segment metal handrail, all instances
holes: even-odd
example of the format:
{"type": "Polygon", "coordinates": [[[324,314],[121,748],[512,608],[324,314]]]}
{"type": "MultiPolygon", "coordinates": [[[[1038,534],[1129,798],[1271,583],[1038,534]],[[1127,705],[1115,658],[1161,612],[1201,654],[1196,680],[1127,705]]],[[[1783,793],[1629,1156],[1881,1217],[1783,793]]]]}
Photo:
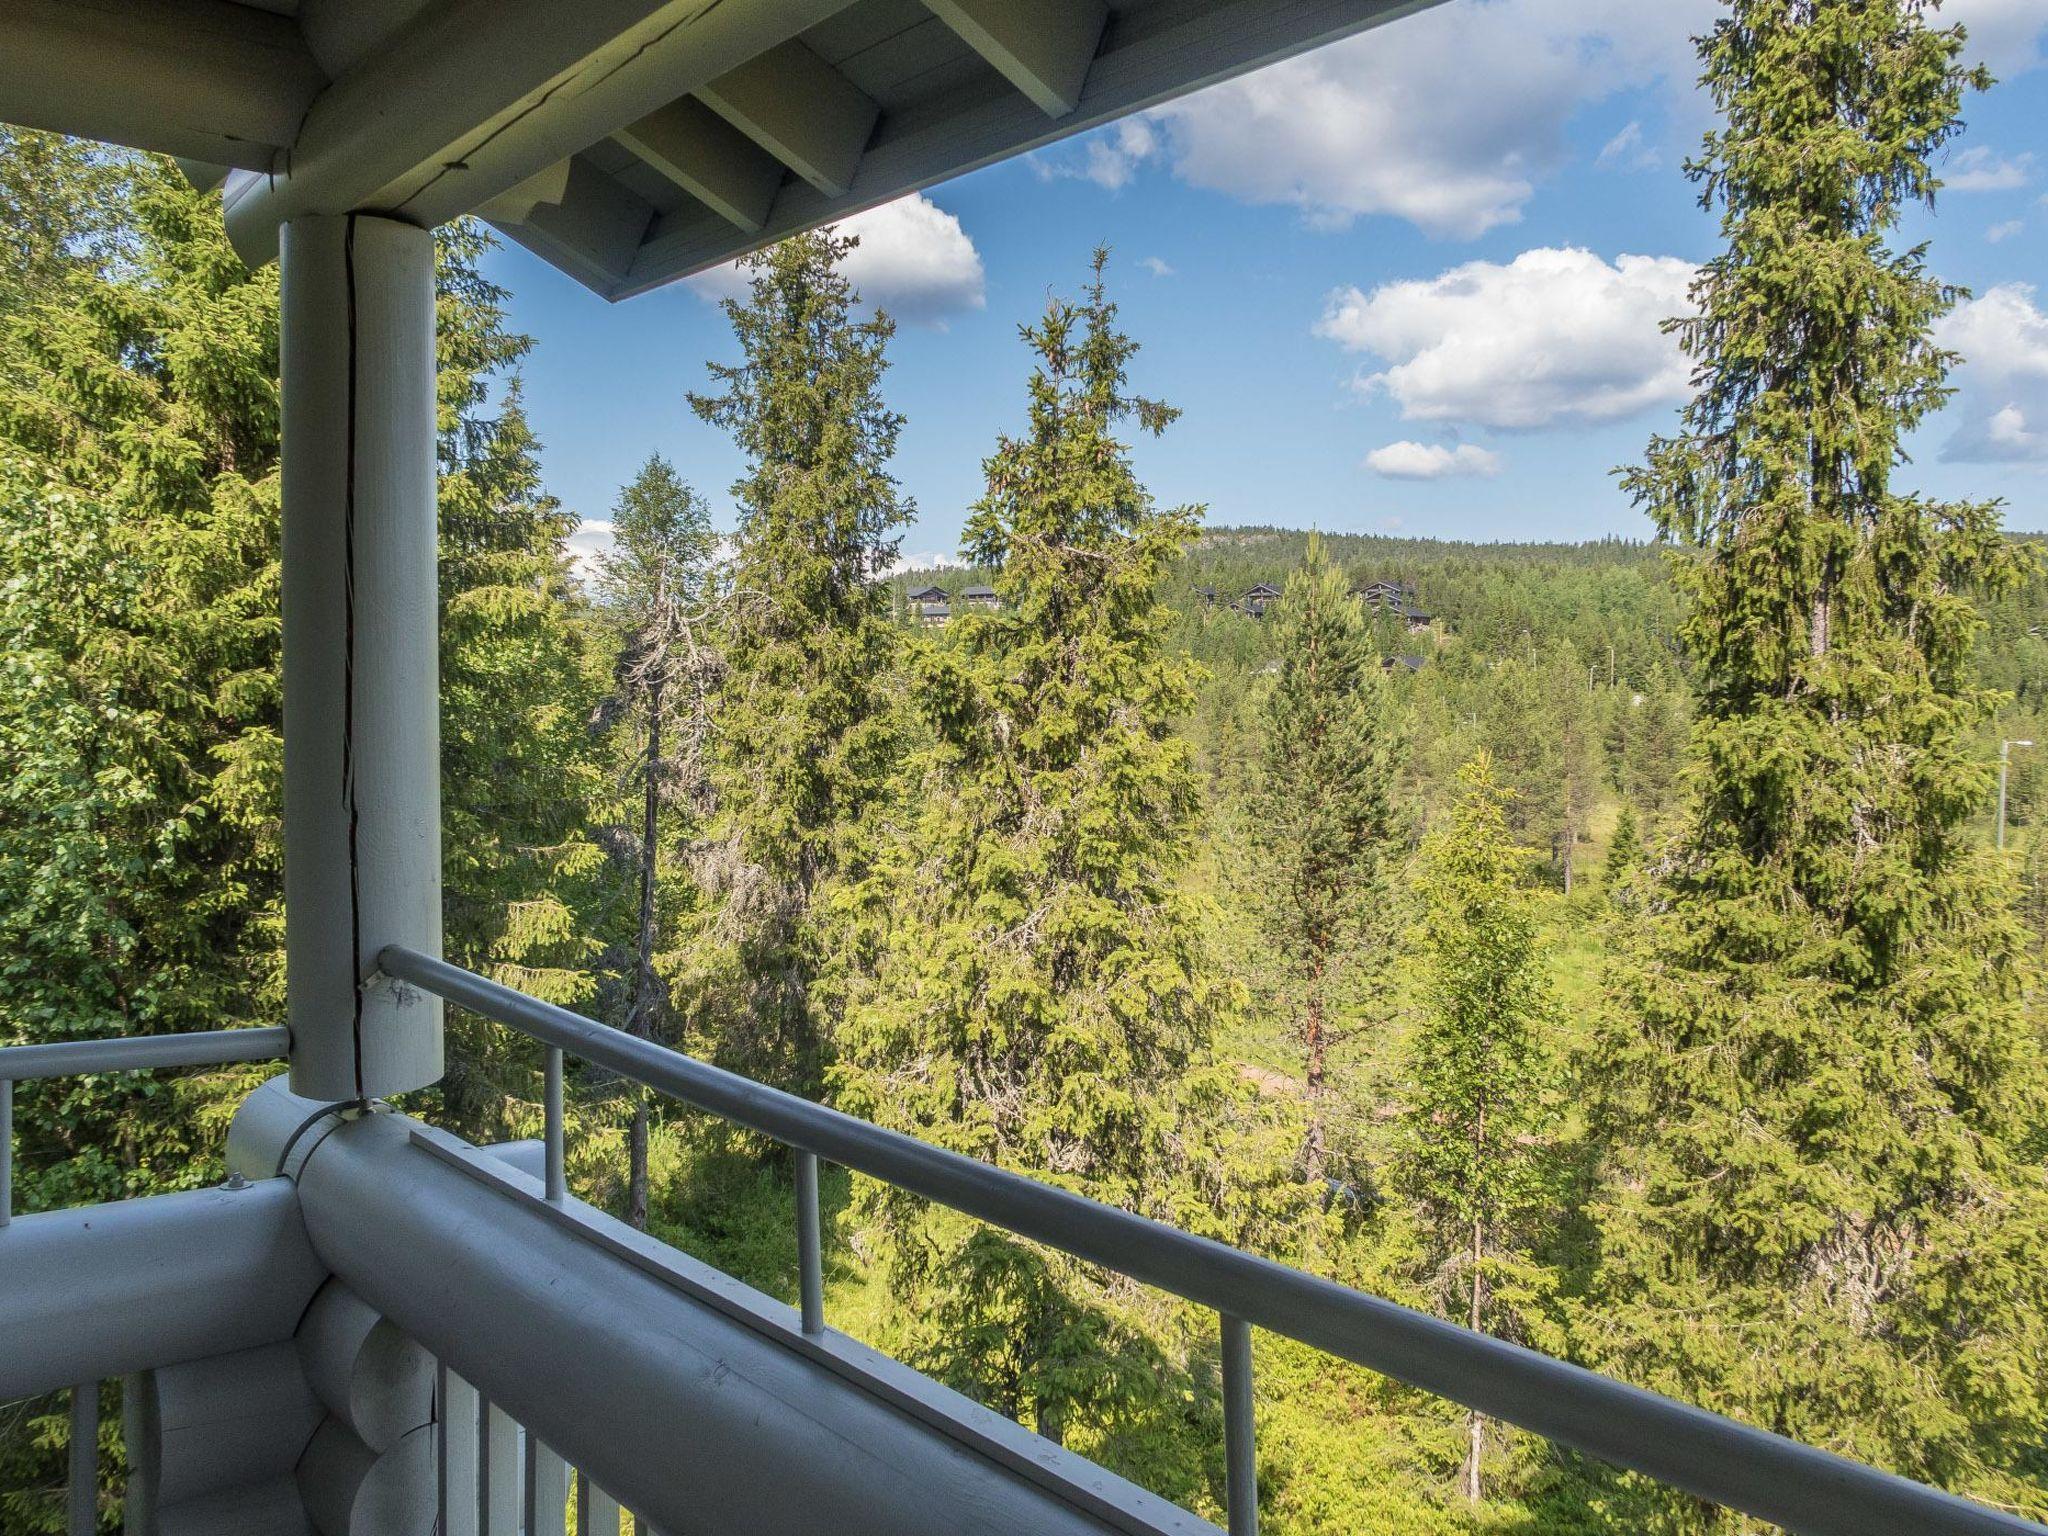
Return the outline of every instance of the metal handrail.
{"type": "MultiPolygon", "coordinates": [[[[1248,1324],[1290,1337],[1710,1501],[1811,1536],[2048,1536],[2048,1527],[1797,1442],[935,1146],[758,1083],[534,998],[438,959],[396,945],[380,953],[382,970],[544,1043],[817,1157],[821,1157],[1214,1310],[1224,1318],[1225,1399],[1250,1412],[1248,1341],[1237,1329],[1248,1324]]],[[[1227,1425],[1227,1462],[1249,1465],[1249,1424],[1227,1425]]],[[[550,1125],[551,1156],[559,1160],[559,1117],[550,1125]]],[[[1233,1485],[1232,1515],[1249,1500],[1233,1485]]]]}
{"type": "Polygon", "coordinates": [[[289,1032],[282,1026],[122,1037],[0,1047],[0,1080],[21,1081],[76,1075],[211,1065],[281,1059],[289,1053],[289,1032]]]}
{"type": "Polygon", "coordinates": [[[282,1059],[289,1053],[289,1033],[284,1027],[269,1027],[85,1040],[0,1047],[0,1228],[12,1220],[13,1087],[16,1082],[95,1073],[136,1071],[282,1059]]]}

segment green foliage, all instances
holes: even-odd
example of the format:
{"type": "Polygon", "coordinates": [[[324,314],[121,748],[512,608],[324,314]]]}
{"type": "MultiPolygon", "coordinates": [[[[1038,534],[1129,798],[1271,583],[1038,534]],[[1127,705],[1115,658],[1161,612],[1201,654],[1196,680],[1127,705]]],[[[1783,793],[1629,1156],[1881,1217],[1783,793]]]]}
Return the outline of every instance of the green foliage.
{"type": "Polygon", "coordinates": [[[1388,941],[1383,861],[1398,828],[1392,801],[1399,751],[1388,697],[1361,604],[1318,538],[1311,536],[1302,565],[1288,577],[1273,625],[1280,669],[1265,703],[1263,762],[1253,805],[1264,854],[1255,879],[1264,901],[1261,917],[1291,981],[1285,1002],[1296,1015],[1309,1117],[1301,1164],[1308,1183],[1319,1184],[1324,1176],[1327,1132],[1321,1102],[1326,1088],[1332,1005],[1340,985],[1379,980],[1370,973],[1388,941]],[[1369,974],[1361,978],[1344,974],[1363,961],[1369,974]]]}
{"type": "Polygon", "coordinates": [[[1699,800],[1677,847],[1661,859],[1593,1074],[1603,1155],[1597,1283],[1582,1325],[1586,1348],[1640,1381],[1909,1473],[2044,1512],[2041,1488],[2023,1469],[2048,1424],[2043,1376],[2047,1213],[2039,1161],[2040,1042],[2022,1007],[2023,948],[2004,884],[1965,833],[1989,786],[1969,734],[1995,702],[1970,674],[1980,624],[1970,591],[2009,584],[2023,564],[1989,505],[1931,503],[1893,489],[1900,437],[1942,400],[1948,359],[1927,337],[1956,294],[1885,242],[1904,202],[1933,195],[1932,157],[1954,135],[1963,90],[1959,33],[1932,28],[1915,0],[1739,0],[1703,45],[1707,84],[1727,119],[1692,172],[1722,211],[1727,245],[1697,281],[1698,316],[1677,325],[1702,381],[1679,436],[1657,440],[1626,484],[1683,553],[1674,569],[1692,604],[1683,631],[1701,690],[1694,745],[1699,800]]]}
{"type": "MultiPolygon", "coordinates": [[[[1422,1017],[1409,1043],[1409,1096],[1399,1168],[1401,1182],[1423,1217],[1431,1282],[1440,1306],[1475,1329],[1527,1338],[1555,1290],[1554,1279],[1526,1254],[1547,1215],[1538,1147],[1553,1110],[1555,1004],[1521,867],[1528,856],[1510,837],[1508,793],[1496,782],[1489,757],[1482,752],[1460,771],[1454,807],[1422,844],[1419,883],[1426,974],[1422,1017]]],[[[1461,1488],[1470,1501],[1480,1500],[1483,1426],[1476,1412],[1469,1419],[1461,1488]]]]}
{"type": "MultiPolygon", "coordinates": [[[[600,592],[619,635],[613,695],[604,712],[615,721],[622,780],[638,784],[638,832],[618,831],[616,843],[630,847],[637,894],[625,1028],[644,1039],[661,1037],[669,1000],[657,962],[662,933],[675,931],[674,915],[695,892],[688,881],[661,881],[662,852],[693,832],[710,795],[704,758],[723,661],[712,642],[716,541],[705,504],[657,454],[621,492],[613,516],[614,548],[600,560],[600,592]]],[[[629,1145],[628,1218],[637,1228],[647,1224],[649,1190],[649,1113],[646,1094],[635,1090],[629,1145]]]]}
{"type": "Polygon", "coordinates": [[[739,510],[729,609],[719,630],[728,670],[716,704],[720,723],[711,776],[719,807],[711,845],[698,860],[698,878],[716,903],[693,934],[690,969],[679,981],[721,1061],[788,1087],[816,1088],[825,1038],[817,991],[827,957],[819,892],[837,875],[886,776],[895,746],[886,693],[899,635],[875,579],[895,555],[895,531],[912,516],[887,468],[903,423],[879,394],[893,325],[884,315],[856,320],[857,298],[838,265],[856,242],[827,231],[792,238],[749,260],[750,296],[725,302],[742,361],[710,366],[720,392],[690,396],[699,417],[730,432],[748,463],[733,491],[739,510]]]}
{"type": "MultiPolygon", "coordinates": [[[[83,228],[100,228],[115,198],[125,211],[125,255],[117,273],[87,252],[46,255],[34,275],[14,273],[0,315],[0,758],[0,1011],[10,1040],[35,1041],[213,1027],[263,1020],[276,1001],[277,735],[275,278],[243,270],[200,200],[166,164],[74,154],[44,136],[12,132],[0,146],[1,183],[29,184],[54,228],[74,205],[83,228]]],[[[17,1199],[29,1209],[107,1199],[207,1177],[214,1144],[199,1122],[209,1084],[124,1078],[58,1081],[21,1090],[17,1199]]]]}
{"type": "Polygon", "coordinates": [[[1605,884],[1611,897],[1619,900],[1625,883],[1641,868],[1644,861],[1642,834],[1633,805],[1625,800],[1618,811],[1604,865],[1605,884]]]}
{"type": "MultiPolygon", "coordinates": [[[[1202,965],[1194,916],[1171,883],[1197,810],[1189,752],[1171,728],[1191,700],[1192,668],[1163,647],[1167,617],[1155,594],[1193,525],[1192,508],[1158,509],[1136,479],[1120,428],[1163,431],[1175,413],[1128,391],[1127,368],[1136,345],[1117,329],[1098,254],[1093,281],[1079,301],[1055,300],[1023,337],[1037,355],[1025,433],[1002,440],[985,464],[988,488],[966,525],[970,557],[992,573],[1001,610],[965,616],[914,661],[925,747],[913,764],[905,817],[886,869],[897,909],[869,983],[847,1015],[832,1084],[842,1106],[987,1160],[1050,1175],[1125,1207],[1154,1209],[1177,1161],[1175,1100],[1232,996],[1202,965]]],[[[1107,1434],[1154,1367],[1129,1355],[1131,1336],[1072,1262],[870,1193],[894,1231],[893,1266],[924,1323],[919,1352],[958,1382],[1055,1434],[1107,1434]],[[1010,1336],[1018,1347],[991,1355],[975,1343],[1010,1336]]]]}
{"type": "Polygon", "coordinates": [[[1475,1228],[1498,1233],[1523,1216],[1537,1187],[1532,1139],[1550,1109],[1546,1100],[1551,1071],[1545,1034],[1556,1025],[1555,1008],[1523,868],[1528,856],[1508,833],[1508,793],[1496,781],[1490,759],[1483,752],[1461,770],[1452,812],[1423,840],[1417,891],[1422,906],[1421,943],[1427,965],[1422,1019],[1411,1039],[1404,1176],[1442,1244],[1469,1241],[1475,1228]]]}

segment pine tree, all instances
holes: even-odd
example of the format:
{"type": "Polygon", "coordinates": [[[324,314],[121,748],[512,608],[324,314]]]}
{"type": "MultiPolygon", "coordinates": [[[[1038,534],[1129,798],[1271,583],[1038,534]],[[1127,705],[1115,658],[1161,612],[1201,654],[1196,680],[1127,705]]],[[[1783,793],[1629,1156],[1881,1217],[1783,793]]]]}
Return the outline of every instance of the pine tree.
{"type": "Polygon", "coordinates": [[[1331,1046],[1340,1042],[1329,1016],[1345,971],[1363,959],[1362,949],[1386,937],[1373,928],[1384,917],[1381,863],[1396,826],[1390,790],[1398,766],[1387,701],[1368,623],[1341,567],[1330,560],[1319,537],[1311,535],[1303,564],[1289,575],[1272,629],[1280,671],[1266,704],[1264,755],[1254,810],[1264,858],[1257,877],[1265,926],[1300,1002],[1296,1032],[1304,1061],[1309,1124],[1300,1164],[1309,1184],[1323,1179],[1327,1135],[1323,1105],[1331,1046]]]}
{"type": "MultiPolygon", "coordinates": [[[[1040,359],[1030,383],[1028,428],[985,461],[988,489],[965,525],[963,553],[991,573],[1001,611],[964,616],[918,657],[916,690],[929,743],[915,764],[890,887],[899,918],[870,987],[849,1013],[832,1082],[844,1108],[992,1162],[1051,1176],[1125,1207],[1162,1209],[1175,1156],[1174,1092],[1231,997],[1204,971],[1191,910],[1173,885],[1198,801],[1189,751],[1171,728],[1191,703],[1192,667],[1168,651],[1158,588],[1194,527],[1194,508],[1158,509],[1136,478],[1120,429],[1162,432],[1176,413],[1130,392],[1126,373],[1137,344],[1117,329],[1097,253],[1094,279],[1080,301],[1055,300],[1023,337],[1040,359]]],[[[896,1281],[918,1300],[923,1358],[950,1380],[1059,1437],[1159,1391],[1156,1374],[1132,1373],[1122,1326],[1069,1262],[939,1213],[917,1213],[873,1190],[868,1209],[893,1226],[896,1281]],[[995,1357],[971,1345],[996,1335],[1030,1345],[995,1357]]]]}
{"type": "Polygon", "coordinates": [[[1662,859],[1592,1078],[1603,1154],[1597,1287],[1585,1315],[1586,1347],[1635,1379],[1926,1479],[2048,1512],[2036,1448],[2048,1424],[2041,1363],[2048,1348],[2048,1212],[2040,1168],[2040,1043],[2021,1008],[2022,942],[2003,885],[1967,832],[1989,786],[1970,733],[1995,701],[1972,681],[1973,589],[2010,582],[2019,562],[1991,504],[1934,504],[1894,488],[1901,438],[1943,400],[1950,358],[1929,342],[1930,326],[1957,298],[1926,271],[1924,253],[1887,245],[1905,203],[1934,196],[1933,156],[1957,133],[1961,94],[1983,79],[1959,67],[1960,31],[1934,29],[1918,0],[1740,0],[1702,43],[1706,83],[1726,120],[1690,172],[1721,212],[1726,245],[1696,280],[1697,316],[1675,324],[1699,383],[1678,436],[1658,439],[1626,484],[1685,557],[1675,566],[1692,602],[1683,633],[1701,689],[1692,749],[1699,800],[1680,843],[1662,859]]]}
{"type": "Polygon", "coordinates": [[[733,492],[739,511],[729,610],[720,632],[728,669],[717,703],[720,721],[712,773],[720,833],[698,864],[699,882],[720,899],[698,934],[700,955],[683,981],[698,1012],[710,1020],[719,1059],[753,1075],[806,1091],[818,1086],[824,1030],[816,992],[830,957],[821,898],[886,778],[895,747],[887,690],[901,633],[890,619],[880,578],[895,555],[897,531],[912,515],[888,469],[903,422],[880,396],[892,323],[884,314],[857,320],[858,299],[839,266],[856,241],[827,231],[794,237],[749,260],[750,296],[724,304],[742,355],[738,364],[710,366],[720,392],[689,397],[699,417],[730,432],[748,464],[733,492]]]}
{"type": "MultiPolygon", "coordinates": [[[[1458,795],[1447,817],[1422,843],[1419,885],[1426,970],[1423,1012],[1409,1046],[1409,1099],[1399,1171],[1430,1231],[1438,1289],[1474,1331],[1514,1332],[1530,1296],[1548,1289],[1546,1279],[1526,1255],[1541,1190],[1536,1140],[1549,1112],[1550,1052],[1547,1037],[1556,1024],[1556,1008],[1524,878],[1530,855],[1511,836],[1505,809],[1510,796],[1496,780],[1484,751],[1458,772],[1458,795]]],[[[1473,1503],[1482,1497],[1483,1418],[1475,1410],[1468,1414],[1460,1490],[1473,1503]]]]}
{"type": "MultiPolygon", "coordinates": [[[[639,827],[634,853],[637,893],[627,1030],[644,1039],[657,1038],[667,1007],[666,989],[657,971],[662,897],[661,854],[663,842],[675,840],[677,814],[698,811],[708,796],[704,762],[711,722],[711,700],[723,665],[712,642],[716,542],[706,505],[657,453],[621,491],[612,515],[613,549],[600,560],[600,591],[623,634],[615,671],[614,702],[637,734],[631,753],[631,774],[638,779],[639,827]]],[[[628,1221],[644,1229],[648,1204],[648,1108],[645,1093],[635,1092],[629,1143],[628,1221]]]]}

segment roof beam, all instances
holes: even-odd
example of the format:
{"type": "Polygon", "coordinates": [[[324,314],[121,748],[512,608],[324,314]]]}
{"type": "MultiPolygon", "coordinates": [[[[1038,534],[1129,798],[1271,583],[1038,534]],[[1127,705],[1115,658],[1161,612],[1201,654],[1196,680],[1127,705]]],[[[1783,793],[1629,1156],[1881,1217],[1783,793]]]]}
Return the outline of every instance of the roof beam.
{"type": "Polygon", "coordinates": [[[613,133],[614,140],[739,229],[753,234],[763,228],[784,175],[784,165],[702,103],[686,96],[613,133]]]}
{"type": "Polygon", "coordinates": [[[793,37],[701,87],[696,94],[720,116],[826,196],[843,196],[851,189],[855,172],[879,116],[879,107],[803,43],[793,37]]]}
{"type": "Polygon", "coordinates": [[[310,103],[327,83],[292,19],[225,0],[0,0],[0,120],[228,166],[268,171],[280,150],[290,144],[310,103]]]}
{"type": "Polygon", "coordinates": [[[576,156],[516,186],[479,210],[501,232],[601,293],[608,293],[625,279],[654,215],[653,207],[641,197],[583,159],[576,156]]]}
{"type": "Polygon", "coordinates": [[[927,7],[1048,116],[1063,117],[1075,111],[1110,15],[1105,0],[925,0],[927,7]]]}
{"type": "Polygon", "coordinates": [[[289,175],[231,180],[227,192],[228,231],[243,259],[260,263],[275,254],[277,225],[301,213],[370,209],[429,226],[460,215],[842,9],[849,0],[575,0],[433,0],[313,101],[292,144],[289,175]]]}

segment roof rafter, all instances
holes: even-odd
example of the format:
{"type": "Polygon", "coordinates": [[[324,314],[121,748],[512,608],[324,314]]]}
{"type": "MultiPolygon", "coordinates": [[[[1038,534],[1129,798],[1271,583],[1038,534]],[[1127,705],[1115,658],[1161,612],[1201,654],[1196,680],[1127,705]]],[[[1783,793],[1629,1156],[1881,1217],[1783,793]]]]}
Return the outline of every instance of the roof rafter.
{"type": "Polygon", "coordinates": [[[1085,81],[1110,17],[1106,0],[925,0],[926,6],[1045,113],[1056,118],[1072,113],[1079,106],[1085,81]]]}
{"type": "Polygon", "coordinates": [[[696,94],[715,112],[822,193],[835,197],[847,193],[880,114],[879,106],[799,40],[792,39],[753,58],[700,88],[696,94]]]}
{"type": "Polygon", "coordinates": [[[784,165],[702,102],[684,97],[615,132],[611,137],[676,185],[739,228],[752,234],[765,226],[772,202],[784,179],[784,165]]]}

